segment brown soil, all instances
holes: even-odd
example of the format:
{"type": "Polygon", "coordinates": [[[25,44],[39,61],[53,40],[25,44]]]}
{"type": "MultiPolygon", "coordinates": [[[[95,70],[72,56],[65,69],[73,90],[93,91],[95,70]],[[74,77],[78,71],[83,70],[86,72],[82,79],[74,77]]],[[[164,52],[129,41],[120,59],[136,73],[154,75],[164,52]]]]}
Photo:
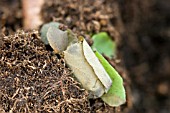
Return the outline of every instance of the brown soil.
{"type": "MultiPolygon", "coordinates": [[[[45,46],[38,38],[36,31],[27,33],[20,31],[17,34],[5,37],[1,37],[0,48],[0,92],[0,110],[4,112],[15,112],[13,113],[23,112],[27,113],[40,112],[46,113],[47,112],[55,112],[79,113],[79,112],[83,113],[94,112],[98,111],[105,112],[109,111],[111,108],[103,103],[100,99],[94,100],[89,101],[88,97],[88,93],[86,90],[82,89],[80,84],[74,79],[70,69],[66,67],[64,59],[58,57],[51,52],[46,50],[45,46]]],[[[112,107],[112,112],[114,109],[112,107]]]]}
{"type": "Polygon", "coordinates": [[[21,4],[20,0],[0,0],[0,30],[4,32],[3,33],[6,35],[10,35],[8,34],[15,33],[13,32],[18,30],[16,29],[21,29],[22,27],[22,17],[23,19],[22,14],[21,4]]]}
{"type": "MultiPolygon", "coordinates": [[[[128,97],[128,103],[116,109],[116,111],[133,113],[153,113],[157,112],[162,113],[170,113],[170,92],[169,88],[170,84],[170,69],[169,71],[170,63],[170,31],[169,24],[170,17],[169,6],[170,2],[167,0],[162,1],[158,0],[145,0],[141,1],[131,0],[127,1],[99,0],[95,1],[91,0],[75,1],[77,0],[64,0],[60,1],[48,0],[42,8],[42,18],[45,23],[51,21],[57,21],[66,25],[78,34],[84,35],[90,44],[92,43],[89,37],[93,34],[102,31],[108,32],[118,45],[118,58],[122,60],[119,66],[112,60],[108,60],[121,72],[124,79],[128,97]]],[[[70,71],[64,64],[53,58],[54,57],[48,49],[36,39],[37,35],[31,35],[32,33],[28,36],[24,35],[20,35],[18,39],[27,40],[24,42],[30,44],[29,40],[37,40],[32,42],[34,46],[30,45],[33,49],[27,51],[34,51],[35,55],[41,56],[42,59],[37,58],[42,65],[45,63],[41,60],[47,56],[40,55],[45,52],[50,60],[49,65],[55,69],[57,69],[61,66],[56,67],[55,65],[59,64],[65,67],[60,70],[66,70],[61,72],[59,78],[58,78],[52,70],[48,69],[49,73],[47,77],[47,81],[41,78],[46,75],[37,74],[40,78],[41,79],[30,78],[30,80],[34,80],[36,82],[28,84],[27,79],[20,76],[19,78],[14,79],[15,71],[4,66],[1,70],[1,74],[4,79],[0,78],[0,90],[7,95],[3,96],[1,93],[0,97],[9,105],[4,107],[1,100],[0,105],[7,111],[13,107],[16,111],[17,108],[33,110],[35,108],[25,107],[25,98],[29,91],[28,89],[24,90],[26,83],[29,87],[31,86],[38,87],[35,85],[39,83],[39,87],[52,87],[48,84],[41,84],[53,80],[50,76],[57,80],[61,77],[70,80],[70,71]],[[37,54],[35,51],[35,47],[41,48],[37,54]],[[13,96],[14,92],[19,93],[19,95],[13,96]],[[7,90],[11,87],[16,89],[9,90],[7,90]],[[18,99],[21,99],[21,104],[19,104],[18,99]],[[62,73],[68,72],[67,76],[62,73]],[[12,83],[17,85],[12,87],[12,83]],[[1,85],[3,81],[5,85],[1,85]],[[12,77],[9,80],[8,76],[12,77]],[[19,105],[19,107],[14,107],[19,105]],[[18,86],[17,83],[20,83],[18,86]]],[[[3,65],[11,65],[3,59],[3,57],[9,62],[15,58],[20,58],[22,55],[15,56],[14,58],[10,56],[12,52],[13,54],[17,55],[21,48],[13,46],[9,47],[10,44],[18,43],[20,42],[15,42],[15,36],[11,36],[8,40],[3,35],[8,35],[22,28],[22,9],[20,0],[8,0],[8,2],[1,0],[0,3],[0,17],[1,37],[3,37],[0,42],[0,43],[9,42],[4,46],[0,46],[4,50],[0,58],[3,65]],[[11,52],[9,48],[14,49],[11,52]]],[[[71,83],[76,83],[79,93],[83,94],[79,99],[84,99],[80,104],[78,99],[73,106],[80,105],[84,105],[84,111],[95,112],[112,112],[114,111],[112,107],[105,106],[101,100],[90,100],[86,99],[87,92],[81,89],[76,81],[72,81],[71,83]]],[[[35,94],[38,94],[35,100],[39,100],[44,91],[49,90],[47,89],[37,93],[40,89],[35,90],[35,94]]],[[[52,106],[55,97],[46,97],[44,103],[50,101],[52,106]],[[52,98],[48,100],[47,98],[52,98]]],[[[36,106],[35,110],[52,110],[53,108],[46,107],[40,108],[40,106],[36,106]]],[[[27,66],[24,72],[30,69],[28,72],[35,73],[37,71],[27,66]]],[[[46,105],[38,101],[32,100],[29,102],[35,102],[35,104],[43,106],[46,105]]],[[[33,61],[32,65],[35,65],[38,69],[40,68],[37,63],[38,61],[33,61]]],[[[26,65],[19,59],[21,67],[26,65]]],[[[64,105],[70,107],[70,103],[65,102],[64,105]]],[[[26,54],[22,50],[20,54],[26,54]]],[[[27,73],[25,77],[31,77],[27,73]]],[[[48,96],[53,96],[50,92],[48,96]]],[[[27,56],[31,57],[31,53],[27,56]]],[[[21,70],[17,66],[13,66],[21,70]]],[[[58,95],[56,91],[54,94],[58,95]]],[[[16,71],[18,73],[22,72],[16,71]]],[[[56,73],[59,73],[57,70],[56,73]]],[[[61,88],[57,89],[62,90],[61,88]]]]}

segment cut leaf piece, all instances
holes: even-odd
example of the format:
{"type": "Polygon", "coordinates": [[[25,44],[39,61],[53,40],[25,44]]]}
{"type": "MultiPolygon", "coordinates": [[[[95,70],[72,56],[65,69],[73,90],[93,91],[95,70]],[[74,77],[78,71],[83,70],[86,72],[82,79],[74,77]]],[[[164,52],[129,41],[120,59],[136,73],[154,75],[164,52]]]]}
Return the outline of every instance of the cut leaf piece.
{"type": "Polygon", "coordinates": [[[116,70],[111,66],[108,62],[100,53],[96,51],[95,53],[98,58],[105,69],[106,71],[109,75],[112,80],[112,85],[108,92],[101,97],[103,101],[107,103],[108,105],[113,106],[120,106],[120,105],[125,103],[126,101],[126,97],[125,90],[123,84],[123,80],[116,70]]]}
{"type": "Polygon", "coordinates": [[[40,31],[41,35],[41,39],[44,43],[44,44],[48,45],[49,44],[47,38],[47,32],[50,26],[51,27],[52,26],[58,28],[60,24],[61,23],[55,22],[50,22],[45,24],[44,24],[41,29],[40,31]]]}
{"type": "Polygon", "coordinates": [[[93,69],[96,75],[101,82],[103,84],[105,88],[105,92],[107,92],[112,84],[112,81],[107,73],[103,67],[94,53],[91,48],[88,44],[84,38],[83,43],[83,52],[86,59],[93,69]]]}
{"type": "Polygon", "coordinates": [[[116,46],[115,42],[113,42],[109,35],[105,32],[100,32],[100,33],[93,35],[92,39],[93,39],[94,42],[92,46],[92,49],[95,49],[102,54],[103,54],[109,57],[110,58],[114,56],[116,51],[116,46]]]}
{"type": "Polygon", "coordinates": [[[67,31],[63,31],[55,27],[51,26],[52,27],[49,27],[47,34],[47,39],[50,45],[53,49],[55,53],[61,52],[65,50],[66,50],[66,49],[68,45],[68,40],[67,31]]]}
{"type": "Polygon", "coordinates": [[[64,58],[67,64],[73,71],[74,75],[86,90],[89,90],[91,95],[90,94],[90,98],[94,98],[101,97],[104,93],[105,90],[103,85],[98,78],[94,72],[93,68],[90,65],[85,58],[83,51],[83,47],[82,42],[78,42],[73,44],[72,44],[68,46],[68,47],[64,52],[64,58]]]}
{"type": "Polygon", "coordinates": [[[65,53],[64,54],[64,58],[69,67],[73,70],[75,77],[77,78],[84,88],[90,91],[90,98],[96,98],[100,97],[109,90],[110,86],[112,85],[112,81],[111,79],[99,61],[90,47],[87,43],[85,39],[82,37],[77,38],[77,37],[72,31],[68,29],[65,31],[63,31],[59,29],[56,27],[51,26],[48,28],[47,35],[47,40],[50,45],[56,53],[61,52],[65,53]]]}

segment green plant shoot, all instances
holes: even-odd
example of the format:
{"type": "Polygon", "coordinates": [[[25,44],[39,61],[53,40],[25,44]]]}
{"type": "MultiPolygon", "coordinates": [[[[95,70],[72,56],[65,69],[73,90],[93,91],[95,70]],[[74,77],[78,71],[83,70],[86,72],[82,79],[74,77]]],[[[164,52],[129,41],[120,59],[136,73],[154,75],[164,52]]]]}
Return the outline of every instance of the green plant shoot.
{"type": "Polygon", "coordinates": [[[123,80],[116,70],[111,66],[108,62],[99,52],[95,51],[95,54],[103,66],[106,71],[110,77],[112,81],[112,85],[108,92],[101,97],[103,101],[107,103],[108,105],[113,106],[119,106],[126,102],[126,98],[125,89],[123,85],[123,80]]]}

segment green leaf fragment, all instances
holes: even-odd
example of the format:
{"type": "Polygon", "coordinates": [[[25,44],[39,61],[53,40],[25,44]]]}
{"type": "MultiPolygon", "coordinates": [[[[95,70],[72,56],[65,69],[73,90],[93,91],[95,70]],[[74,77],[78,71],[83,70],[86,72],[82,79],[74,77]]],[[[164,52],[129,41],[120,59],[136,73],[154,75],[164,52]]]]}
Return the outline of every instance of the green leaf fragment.
{"type": "Polygon", "coordinates": [[[44,24],[41,29],[40,31],[41,35],[41,39],[44,43],[44,44],[48,45],[46,44],[50,44],[49,43],[47,39],[47,32],[49,28],[50,27],[54,27],[58,28],[60,24],[61,23],[55,22],[49,22],[51,23],[44,24]]]}
{"type": "Polygon", "coordinates": [[[108,105],[113,106],[119,106],[125,103],[126,101],[126,94],[125,89],[123,85],[123,80],[116,70],[111,66],[108,62],[99,52],[95,51],[95,55],[96,55],[106,71],[109,75],[112,80],[112,85],[108,92],[101,97],[103,101],[107,103],[108,105]]]}
{"type": "Polygon", "coordinates": [[[104,54],[110,58],[114,56],[116,51],[116,45],[112,40],[109,35],[105,32],[100,32],[100,33],[93,35],[92,39],[93,39],[94,42],[92,46],[92,49],[95,49],[102,54],[104,54]]]}

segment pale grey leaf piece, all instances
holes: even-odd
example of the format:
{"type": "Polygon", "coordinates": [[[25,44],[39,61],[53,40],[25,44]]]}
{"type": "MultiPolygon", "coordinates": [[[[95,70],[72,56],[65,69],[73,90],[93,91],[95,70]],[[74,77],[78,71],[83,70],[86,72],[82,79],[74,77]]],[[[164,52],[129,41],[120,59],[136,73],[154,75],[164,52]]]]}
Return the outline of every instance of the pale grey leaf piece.
{"type": "Polygon", "coordinates": [[[69,67],[73,70],[74,75],[82,85],[83,87],[84,88],[90,91],[91,93],[92,94],[90,98],[94,98],[101,97],[104,93],[105,89],[103,85],[98,78],[95,73],[93,69],[87,61],[84,55],[83,51],[83,47],[81,42],[79,42],[77,43],[71,44],[64,52],[64,58],[69,67]]]}
{"type": "Polygon", "coordinates": [[[68,40],[67,31],[63,31],[55,27],[50,27],[48,30],[47,35],[47,39],[50,45],[53,49],[55,53],[61,52],[65,50],[66,50],[66,49],[68,45],[68,40]]]}
{"type": "Polygon", "coordinates": [[[41,29],[40,32],[41,34],[41,38],[40,36],[41,40],[45,43],[44,44],[48,45],[49,44],[47,38],[47,32],[50,26],[51,27],[52,26],[58,28],[60,24],[61,23],[55,22],[50,22],[45,24],[44,24],[41,29]]]}
{"type": "Polygon", "coordinates": [[[94,71],[97,77],[104,86],[105,88],[105,92],[107,92],[110,88],[112,84],[112,80],[111,79],[107,73],[104,68],[101,64],[100,62],[90,47],[86,41],[87,40],[83,40],[83,53],[88,63],[90,64],[94,71]]]}

